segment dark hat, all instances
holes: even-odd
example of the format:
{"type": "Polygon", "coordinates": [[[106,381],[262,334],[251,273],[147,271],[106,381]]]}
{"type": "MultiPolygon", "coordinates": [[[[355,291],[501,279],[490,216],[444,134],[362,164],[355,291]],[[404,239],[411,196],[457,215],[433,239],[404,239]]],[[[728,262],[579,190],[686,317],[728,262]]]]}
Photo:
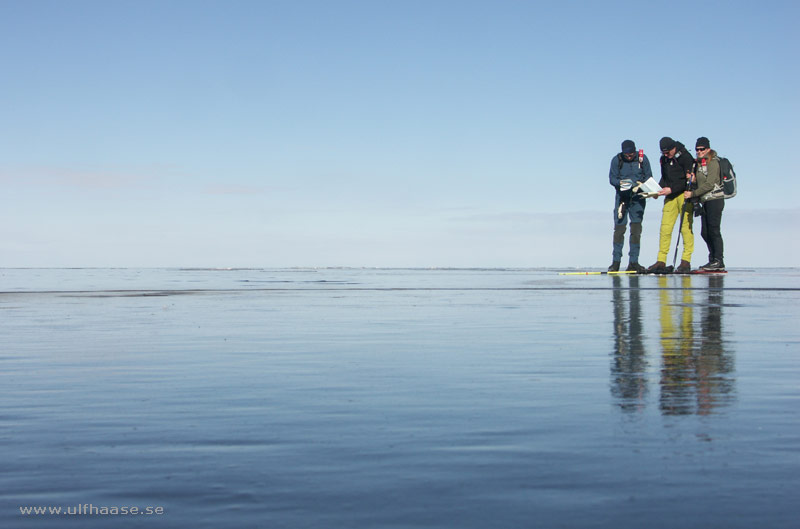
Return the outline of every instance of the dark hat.
{"type": "Polygon", "coordinates": [[[622,142],[621,147],[621,152],[624,154],[631,154],[636,152],[636,148],[635,143],[631,140],[626,140],[622,142]]]}
{"type": "Polygon", "coordinates": [[[660,141],[660,150],[662,151],[666,151],[670,150],[675,147],[676,143],[672,138],[668,137],[663,137],[660,141]]]}
{"type": "Polygon", "coordinates": [[[710,142],[708,138],[704,137],[701,137],[697,139],[696,144],[696,148],[698,147],[702,147],[707,149],[710,148],[710,142]]]}

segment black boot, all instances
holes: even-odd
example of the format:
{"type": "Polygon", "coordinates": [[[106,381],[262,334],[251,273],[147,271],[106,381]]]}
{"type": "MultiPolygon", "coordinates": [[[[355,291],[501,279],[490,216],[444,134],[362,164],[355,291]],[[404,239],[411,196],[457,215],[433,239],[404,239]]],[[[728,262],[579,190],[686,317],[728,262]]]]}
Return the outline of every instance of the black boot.
{"type": "Polygon", "coordinates": [[[634,262],[630,262],[626,270],[627,271],[634,271],[639,274],[641,274],[646,273],[646,269],[641,265],[638,263],[634,262]]]}
{"type": "Polygon", "coordinates": [[[724,271],[725,267],[724,262],[720,259],[715,259],[710,262],[706,265],[700,268],[707,271],[724,271]]]}
{"type": "Polygon", "coordinates": [[[620,265],[620,261],[615,261],[608,267],[608,271],[611,272],[615,272],[619,271],[620,265]]]}

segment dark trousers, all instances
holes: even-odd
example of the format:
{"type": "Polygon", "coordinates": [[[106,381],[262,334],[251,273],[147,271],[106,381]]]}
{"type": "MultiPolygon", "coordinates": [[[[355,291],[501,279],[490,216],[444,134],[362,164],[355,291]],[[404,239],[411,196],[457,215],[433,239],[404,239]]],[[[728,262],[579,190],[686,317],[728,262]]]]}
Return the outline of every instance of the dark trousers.
{"type": "Polygon", "coordinates": [[[721,234],[721,222],[725,201],[724,199],[706,201],[703,205],[704,212],[702,218],[701,231],[701,235],[707,245],[709,253],[709,261],[718,260],[723,261],[723,240],[721,234]]]}

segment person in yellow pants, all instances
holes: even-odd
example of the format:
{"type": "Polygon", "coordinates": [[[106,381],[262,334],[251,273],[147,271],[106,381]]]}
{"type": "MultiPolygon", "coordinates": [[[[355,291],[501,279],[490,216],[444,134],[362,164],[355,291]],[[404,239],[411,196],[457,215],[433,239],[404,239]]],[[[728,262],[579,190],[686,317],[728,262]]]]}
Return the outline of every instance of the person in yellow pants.
{"type": "Polygon", "coordinates": [[[662,210],[662,216],[660,230],[659,248],[657,261],[665,263],[671,247],[671,238],[675,223],[678,221],[679,214],[683,214],[683,218],[680,222],[680,235],[683,241],[683,250],[681,256],[681,263],[674,272],[685,273],[690,271],[690,263],[694,245],[694,239],[692,227],[693,213],[693,205],[685,200],[684,195],[681,194],[673,198],[665,200],[662,210]]]}
{"type": "Polygon", "coordinates": [[[661,179],[659,183],[662,189],[657,195],[666,197],[662,212],[658,257],[656,262],[647,269],[647,273],[666,273],[670,271],[665,264],[670,249],[672,232],[676,221],[682,216],[680,235],[683,239],[683,252],[680,265],[675,269],[675,273],[691,273],[691,266],[690,262],[694,244],[694,239],[692,229],[692,204],[684,201],[684,192],[688,189],[693,177],[694,159],[682,143],[676,141],[669,137],[665,137],[660,140],[660,147],[662,154],[660,159],[661,171],[661,179]]]}

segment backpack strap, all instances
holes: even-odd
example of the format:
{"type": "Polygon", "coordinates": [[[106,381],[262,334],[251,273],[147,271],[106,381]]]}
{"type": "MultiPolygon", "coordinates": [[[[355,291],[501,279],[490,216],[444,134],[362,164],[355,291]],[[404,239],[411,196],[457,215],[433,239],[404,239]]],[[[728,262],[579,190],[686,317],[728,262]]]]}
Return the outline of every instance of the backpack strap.
{"type": "MultiPolygon", "coordinates": [[[[642,169],[643,157],[644,156],[643,149],[640,149],[638,153],[638,161],[640,171],[642,169]]],[[[619,153],[617,156],[619,164],[618,169],[620,172],[623,166],[624,160],[622,153],[619,153]]]]}

